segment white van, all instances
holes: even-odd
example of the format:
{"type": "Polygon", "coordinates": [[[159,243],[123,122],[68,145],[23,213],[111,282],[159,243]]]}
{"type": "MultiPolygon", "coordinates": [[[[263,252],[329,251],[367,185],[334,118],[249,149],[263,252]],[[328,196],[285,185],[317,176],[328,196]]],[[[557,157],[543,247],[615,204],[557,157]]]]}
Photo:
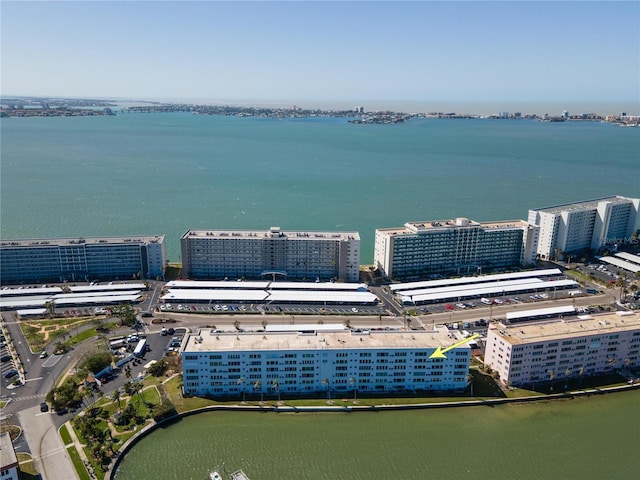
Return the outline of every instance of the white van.
{"type": "Polygon", "coordinates": [[[482,297],[484,298],[481,298],[481,302],[484,304],[489,305],[492,303],[490,299],[486,298],[482,297]]]}

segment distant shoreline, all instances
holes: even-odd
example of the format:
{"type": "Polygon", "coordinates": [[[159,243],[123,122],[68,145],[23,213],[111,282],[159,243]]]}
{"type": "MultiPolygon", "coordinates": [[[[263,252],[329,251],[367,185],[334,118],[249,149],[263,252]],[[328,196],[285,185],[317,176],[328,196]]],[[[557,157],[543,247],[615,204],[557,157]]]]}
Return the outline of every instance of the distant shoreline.
{"type": "MultiPolygon", "coordinates": [[[[627,115],[623,112],[615,115],[604,115],[593,113],[584,113],[577,115],[570,115],[566,111],[559,115],[540,115],[528,113],[502,111],[498,114],[487,115],[460,113],[449,111],[435,111],[419,113],[406,113],[402,111],[383,110],[365,111],[363,107],[358,106],[351,109],[309,109],[296,106],[286,107],[268,107],[175,103],[139,102],[140,105],[127,106],[117,110],[117,113],[160,113],[183,112],[199,115],[212,115],[269,118],[309,118],[316,117],[347,118],[350,124],[396,124],[419,118],[472,119],[470,118],[511,120],[532,119],[546,122],[589,121],[607,122],[623,126],[640,126],[640,117],[627,115]]],[[[19,117],[102,116],[116,114],[112,107],[117,107],[118,102],[109,100],[77,99],[55,99],[27,97],[3,98],[0,108],[0,116],[4,118],[19,117]]]]}

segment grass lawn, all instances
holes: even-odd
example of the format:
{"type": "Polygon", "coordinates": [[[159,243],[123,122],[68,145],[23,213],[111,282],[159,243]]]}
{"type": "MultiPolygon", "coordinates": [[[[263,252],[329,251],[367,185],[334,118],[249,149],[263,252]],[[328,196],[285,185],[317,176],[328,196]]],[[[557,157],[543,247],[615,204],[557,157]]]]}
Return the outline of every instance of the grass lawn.
{"type": "MultiPolygon", "coordinates": [[[[473,400],[479,398],[504,398],[505,394],[496,383],[493,378],[472,368],[471,373],[474,380],[474,396],[472,397],[469,389],[464,393],[458,395],[440,396],[434,394],[430,396],[423,393],[413,396],[409,395],[385,396],[386,397],[357,394],[357,405],[364,406],[399,405],[449,402],[473,400]]],[[[181,377],[175,377],[165,384],[170,401],[174,404],[179,413],[208,406],[219,405],[241,405],[241,396],[222,401],[197,397],[183,398],[179,388],[182,382],[181,377]]],[[[311,398],[283,398],[281,403],[285,406],[327,406],[328,404],[336,406],[354,406],[354,398],[351,392],[335,396],[332,391],[331,403],[327,396],[311,398]]],[[[260,406],[260,396],[252,392],[246,394],[246,405],[260,406]]],[[[278,402],[277,397],[271,394],[264,396],[263,406],[275,406],[278,402]]]]}
{"type": "Polygon", "coordinates": [[[142,427],[146,426],[146,423],[133,430],[135,431],[132,431],[117,435],[117,436],[113,438],[116,439],[120,442],[117,445],[118,450],[126,441],[139,431],[142,427]]]}
{"type": "Polygon", "coordinates": [[[5,432],[9,432],[11,440],[15,441],[18,436],[19,436],[21,432],[21,428],[19,426],[15,425],[2,425],[0,428],[0,432],[5,433],[5,432]]]}
{"type": "MultiPolygon", "coordinates": [[[[83,325],[96,320],[95,318],[87,317],[79,318],[66,318],[36,321],[20,322],[20,328],[32,351],[36,352],[42,350],[46,345],[58,340],[83,325]],[[45,338],[45,334],[41,329],[49,333],[48,338],[45,338]]],[[[86,339],[96,335],[98,333],[94,327],[71,338],[68,342],[70,345],[74,345],[86,339]]],[[[110,329],[116,326],[115,322],[109,323],[103,322],[103,328],[110,329]]]]}
{"type": "Polygon", "coordinates": [[[75,446],[71,446],[66,449],[69,455],[75,468],[80,480],[91,480],[91,478],[83,463],[75,446]]]}
{"type": "Polygon", "coordinates": [[[84,450],[85,455],[88,459],[93,469],[95,476],[98,480],[103,480],[105,475],[105,473],[102,469],[94,460],[92,456],[90,451],[86,447],[82,450],[84,450]]]}
{"type": "Polygon", "coordinates": [[[92,338],[100,333],[104,333],[104,329],[109,330],[115,327],[117,325],[114,323],[108,323],[103,326],[99,332],[97,331],[97,327],[91,328],[83,331],[66,342],[70,345],[75,345],[89,338],[92,338]]]}
{"type": "Polygon", "coordinates": [[[145,388],[154,385],[160,385],[167,378],[163,376],[159,377],[155,377],[151,375],[149,375],[144,378],[142,382],[143,388],[145,388]]]}
{"type": "Polygon", "coordinates": [[[20,478],[30,479],[31,478],[40,478],[39,474],[35,468],[33,460],[30,454],[26,453],[16,453],[17,460],[21,464],[19,465],[20,473],[20,478]]]}
{"type": "Polygon", "coordinates": [[[176,263],[169,263],[166,268],[165,271],[165,280],[169,281],[178,279],[180,276],[181,271],[182,267],[182,264],[176,263]]]}
{"type": "Polygon", "coordinates": [[[66,425],[62,425],[59,430],[59,433],[65,445],[69,445],[69,444],[73,443],[73,441],[67,429],[66,425]]]}
{"type": "Polygon", "coordinates": [[[6,406],[8,402],[4,400],[0,400],[0,409],[5,407],[6,406]]]}
{"type": "Polygon", "coordinates": [[[551,383],[547,382],[533,385],[526,385],[533,393],[538,395],[543,394],[549,394],[562,393],[566,391],[592,389],[596,389],[606,387],[626,385],[628,380],[624,377],[613,373],[611,374],[605,374],[594,376],[584,376],[581,378],[573,378],[558,380],[551,383]]]}

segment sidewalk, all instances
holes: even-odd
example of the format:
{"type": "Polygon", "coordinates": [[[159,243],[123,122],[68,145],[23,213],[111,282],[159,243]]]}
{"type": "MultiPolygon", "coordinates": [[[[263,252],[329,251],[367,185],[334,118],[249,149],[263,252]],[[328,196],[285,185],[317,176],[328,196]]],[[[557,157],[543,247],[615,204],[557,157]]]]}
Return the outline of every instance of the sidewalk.
{"type": "Polygon", "coordinates": [[[95,479],[97,478],[94,473],[91,465],[85,453],[83,444],[81,443],[76,434],[71,423],[71,419],[64,424],[73,442],[72,444],[74,445],[91,479],[95,479]]]}

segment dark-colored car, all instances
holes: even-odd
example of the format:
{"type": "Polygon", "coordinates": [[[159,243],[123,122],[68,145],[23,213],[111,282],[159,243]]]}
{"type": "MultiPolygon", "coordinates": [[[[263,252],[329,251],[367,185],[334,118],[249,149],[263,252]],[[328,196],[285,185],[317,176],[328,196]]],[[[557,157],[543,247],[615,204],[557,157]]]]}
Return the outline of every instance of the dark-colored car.
{"type": "Polygon", "coordinates": [[[42,412],[46,412],[50,409],[49,408],[46,402],[42,402],[41,404],[40,402],[40,411],[42,412]]]}
{"type": "Polygon", "coordinates": [[[5,355],[1,357],[0,358],[0,362],[4,363],[10,361],[12,359],[10,355],[5,355]]]}
{"type": "Polygon", "coordinates": [[[3,377],[6,379],[13,377],[17,375],[18,375],[18,371],[14,369],[4,372],[3,377]]]}

